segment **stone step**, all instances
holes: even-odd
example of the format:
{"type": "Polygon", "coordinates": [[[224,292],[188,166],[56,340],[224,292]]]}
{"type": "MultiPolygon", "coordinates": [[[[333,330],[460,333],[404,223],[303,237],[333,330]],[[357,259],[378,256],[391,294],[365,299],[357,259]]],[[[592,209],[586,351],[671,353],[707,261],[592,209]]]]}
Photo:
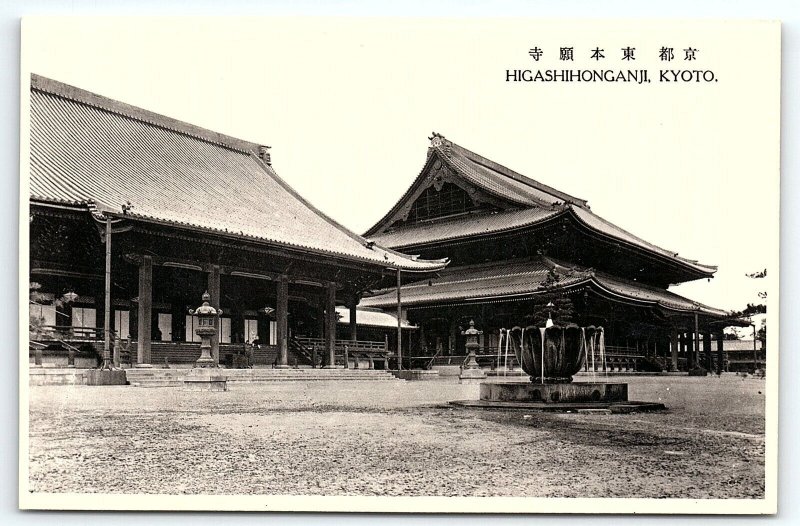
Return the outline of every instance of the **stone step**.
{"type": "MultiPolygon", "coordinates": [[[[398,381],[392,373],[384,370],[353,369],[221,369],[221,373],[226,376],[229,383],[251,383],[289,381],[398,381]]],[[[134,369],[128,370],[128,379],[131,385],[137,385],[141,387],[179,387],[184,385],[183,380],[188,373],[190,369],[154,369],[134,369]]]]}
{"type": "MultiPolygon", "coordinates": [[[[228,380],[228,385],[237,384],[272,383],[279,382],[314,381],[312,382],[333,381],[328,379],[316,378],[301,380],[293,378],[271,378],[267,379],[256,379],[236,380],[234,381],[228,380]]],[[[180,380],[167,381],[149,380],[147,381],[131,381],[129,385],[140,387],[180,387],[184,386],[184,382],[180,380]]],[[[371,378],[367,379],[361,378],[342,378],[334,381],[357,381],[361,382],[366,381],[373,382],[396,381],[402,380],[396,380],[380,378],[371,378]]]]}
{"type": "Polygon", "coordinates": [[[130,385],[137,387],[147,387],[145,388],[154,387],[181,387],[184,385],[184,381],[149,381],[145,382],[131,382],[130,385]]]}

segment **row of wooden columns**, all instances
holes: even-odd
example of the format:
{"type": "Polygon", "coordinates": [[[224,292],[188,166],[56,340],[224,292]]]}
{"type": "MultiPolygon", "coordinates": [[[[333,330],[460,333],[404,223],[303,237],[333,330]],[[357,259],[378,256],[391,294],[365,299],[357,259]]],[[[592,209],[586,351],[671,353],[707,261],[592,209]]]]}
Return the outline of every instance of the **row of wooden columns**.
{"type": "MultiPolygon", "coordinates": [[[[705,331],[701,333],[697,330],[678,334],[677,328],[673,326],[671,332],[670,339],[672,370],[678,370],[678,361],[679,353],[683,353],[687,359],[687,369],[692,369],[702,365],[709,371],[714,370],[714,366],[712,352],[712,335],[710,331],[705,331]],[[701,334],[702,338],[703,349],[706,364],[699,364],[701,334]]],[[[716,333],[717,353],[716,370],[717,374],[721,374],[724,360],[724,336],[722,332],[716,333]]]]}
{"type": "MultiPolygon", "coordinates": [[[[138,298],[137,367],[151,367],[151,325],[144,320],[152,320],[152,256],[144,255],[139,267],[138,298]]],[[[289,366],[288,354],[289,350],[288,311],[289,277],[281,274],[276,281],[277,289],[276,304],[278,360],[277,367],[284,368],[289,366]]],[[[336,314],[336,283],[331,282],[326,285],[325,311],[326,315],[325,347],[327,352],[327,367],[331,368],[335,367],[336,314]]],[[[211,298],[210,304],[219,311],[221,294],[220,279],[220,266],[212,265],[208,274],[207,289],[211,298]]],[[[215,334],[211,341],[214,364],[219,365],[219,334],[215,334]]],[[[352,339],[356,340],[355,319],[355,308],[351,312],[350,326],[352,339]]]]}

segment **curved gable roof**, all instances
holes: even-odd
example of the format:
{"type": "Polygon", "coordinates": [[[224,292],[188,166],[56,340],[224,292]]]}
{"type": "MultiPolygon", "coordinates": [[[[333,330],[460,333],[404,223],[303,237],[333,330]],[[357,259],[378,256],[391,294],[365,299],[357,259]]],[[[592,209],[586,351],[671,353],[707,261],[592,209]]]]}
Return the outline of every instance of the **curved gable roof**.
{"type": "Polygon", "coordinates": [[[81,204],[94,203],[106,211],[121,211],[124,203],[132,204],[128,216],[207,231],[237,235],[243,238],[299,248],[392,268],[422,271],[441,269],[447,262],[420,260],[370,243],[325,215],[296,193],[257,153],[259,145],[207,130],[34,75],[31,82],[30,135],[30,198],[37,201],[81,204]]]}
{"type": "Polygon", "coordinates": [[[434,133],[426,165],[409,189],[388,214],[363,235],[370,236],[378,242],[397,249],[476,235],[491,234],[533,225],[546,221],[559,214],[569,212],[584,226],[593,232],[658,256],[704,277],[711,277],[718,267],[678,256],[676,252],[659,247],[615,225],[592,212],[586,200],[580,199],[533,180],[445,139],[442,135],[434,133]],[[433,159],[441,159],[456,172],[458,177],[509,203],[509,210],[491,214],[477,214],[437,221],[421,222],[390,229],[392,219],[405,204],[425,178],[426,171],[433,159]]]}

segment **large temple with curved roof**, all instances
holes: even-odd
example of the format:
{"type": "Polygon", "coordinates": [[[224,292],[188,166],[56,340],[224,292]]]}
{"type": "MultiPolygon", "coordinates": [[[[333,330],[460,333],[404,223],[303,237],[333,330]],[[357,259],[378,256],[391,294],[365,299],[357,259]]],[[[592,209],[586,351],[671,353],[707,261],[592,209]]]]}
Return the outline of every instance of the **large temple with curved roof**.
{"type": "MultiPolygon", "coordinates": [[[[452,263],[432,278],[424,278],[401,287],[402,315],[421,328],[409,354],[428,358],[464,354],[462,330],[472,319],[484,332],[482,348],[487,355],[496,355],[502,329],[529,323],[542,325],[547,320],[535,318],[549,302],[563,321],[604,327],[612,367],[616,359],[620,367],[687,369],[701,364],[709,368],[722,366],[722,359],[711,352],[712,338],[721,346],[723,326],[737,323],[728,312],[687,299],[668,290],[670,285],[714,276],[717,267],[679,256],[676,252],[656,246],[595,214],[585,199],[574,197],[516,172],[434,133],[422,170],[399,201],[364,236],[384,246],[429,259],[448,258],[452,263]]],[[[361,305],[373,308],[396,309],[396,292],[388,288],[363,299],[361,305]]]]}
{"type": "Polygon", "coordinates": [[[216,363],[239,354],[245,344],[259,343],[252,362],[268,365],[348,365],[347,347],[353,357],[359,350],[373,362],[388,366],[389,345],[383,334],[373,340],[357,339],[358,317],[369,327],[387,325],[386,314],[366,310],[359,316],[354,308],[365,291],[432,274],[448,265],[445,259],[430,260],[409,256],[355,234],[321,212],[293,190],[273,169],[268,146],[234,138],[33,74],[30,89],[29,179],[30,259],[32,346],[57,355],[69,351],[114,350],[114,362],[125,361],[138,366],[194,363],[200,352],[200,339],[195,330],[198,320],[191,312],[208,290],[213,307],[223,310],[211,349],[216,363]],[[342,328],[337,308],[349,308],[350,318],[342,328]]]}

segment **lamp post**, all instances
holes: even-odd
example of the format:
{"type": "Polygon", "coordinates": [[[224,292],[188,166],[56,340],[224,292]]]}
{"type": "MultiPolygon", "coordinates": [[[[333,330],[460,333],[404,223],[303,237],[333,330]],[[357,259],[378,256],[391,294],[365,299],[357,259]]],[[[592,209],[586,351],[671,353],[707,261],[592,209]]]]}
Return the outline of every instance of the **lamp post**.
{"type": "Polygon", "coordinates": [[[215,363],[211,353],[211,338],[217,333],[216,322],[218,316],[222,314],[222,309],[216,309],[210,305],[210,295],[207,291],[202,295],[203,304],[195,310],[190,309],[189,313],[198,317],[198,326],[195,330],[196,334],[201,337],[201,354],[196,362],[196,366],[202,368],[207,368],[214,367],[215,363]]]}
{"type": "Polygon", "coordinates": [[[546,306],[548,309],[548,318],[545,325],[545,328],[549,328],[553,326],[554,324],[552,317],[551,311],[555,306],[551,300],[546,306]]]}
{"type": "Polygon", "coordinates": [[[460,379],[471,378],[486,378],[476,359],[476,350],[480,345],[477,338],[484,332],[475,329],[474,319],[469,322],[469,328],[461,333],[466,337],[466,347],[468,354],[466,362],[462,367],[462,371],[460,375],[460,379]]]}
{"type": "Polygon", "coordinates": [[[194,366],[184,378],[184,389],[191,390],[227,391],[227,379],[211,354],[211,339],[217,332],[217,324],[222,311],[210,305],[211,297],[207,290],[202,296],[203,302],[201,306],[194,310],[190,309],[188,313],[198,317],[198,325],[194,332],[201,337],[201,354],[194,366]]]}

